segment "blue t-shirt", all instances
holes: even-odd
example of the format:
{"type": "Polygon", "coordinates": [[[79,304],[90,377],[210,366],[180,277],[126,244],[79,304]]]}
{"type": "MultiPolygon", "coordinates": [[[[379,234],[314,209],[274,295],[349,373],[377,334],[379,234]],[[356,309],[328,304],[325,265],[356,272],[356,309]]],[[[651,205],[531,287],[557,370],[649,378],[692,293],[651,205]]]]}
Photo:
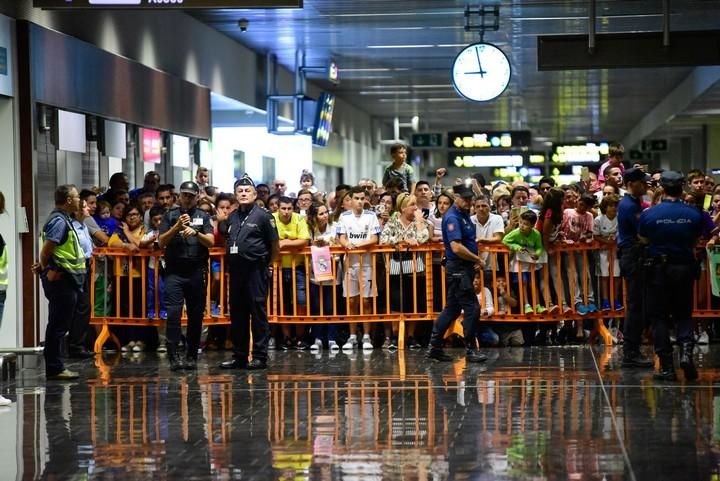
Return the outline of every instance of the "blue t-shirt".
{"type": "Polygon", "coordinates": [[[63,211],[55,209],[51,214],[52,216],[46,224],[44,230],[45,239],[53,242],[59,245],[63,244],[67,240],[68,230],[68,223],[69,219],[66,213],[63,211]],[[62,215],[52,215],[58,211],[62,215]]]}
{"type": "Polygon", "coordinates": [[[446,257],[450,260],[460,260],[461,258],[452,252],[450,245],[454,241],[459,241],[471,252],[477,255],[478,251],[476,236],[476,228],[471,219],[469,212],[463,212],[454,205],[447,211],[442,222],[442,235],[445,248],[446,257]]]}
{"type": "Polygon", "coordinates": [[[118,230],[119,230],[120,225],[116,218],[111,217],[104,219],[98,216],[93,216],[98,225],[99,228],[109,237],[118,230]]]}
{"type": "Polygon", "coordinates": [[[86,226],[82,224],[75,219],[73,219],[72,224],[77,234],[80,245],[83,250],[86,259],[92,258],[93,247],[93,243],[88,230],[86,226]]]}
{"type": "Polygon", "coordinates": [[[639,235],[649,240],[650,244],[648,251],[650,258],[663,255],[668,257],[670,261],[679,262],[692,262],[695,258],[694,253],[697,242],[701,234],[702,216],[697,209],[679,201],[665,200],[659,204],[643,212],[640,218],[638,229],[639,235]]]}
{"type": "Polygon", "coordinates": [[[617,243],[619,248],[626,248],[632,246],[638,242],[637,236],[637,232],[639,217],[642,212],[641,200],[628,194],[622,198],[619,204],[617,218],[618,218],[617,237],[617,243]]]}

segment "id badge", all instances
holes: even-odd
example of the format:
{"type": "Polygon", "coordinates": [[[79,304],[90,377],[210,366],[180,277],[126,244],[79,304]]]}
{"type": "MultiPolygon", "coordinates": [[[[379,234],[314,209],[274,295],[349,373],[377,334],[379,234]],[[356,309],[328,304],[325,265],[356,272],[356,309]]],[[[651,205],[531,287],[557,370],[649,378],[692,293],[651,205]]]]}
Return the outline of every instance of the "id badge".
{"type": "Polygon", "coordinates": [[[203,218],[193,218],[192,223],[193,226],[203,226],[204,224],[203,218]]]}
{"type": "Polygon", "coordinates": [[[230,254],[234,254],[232,255],[238,254],[238,247],[235,245],[234,245],[230,247],[230,254]]]}

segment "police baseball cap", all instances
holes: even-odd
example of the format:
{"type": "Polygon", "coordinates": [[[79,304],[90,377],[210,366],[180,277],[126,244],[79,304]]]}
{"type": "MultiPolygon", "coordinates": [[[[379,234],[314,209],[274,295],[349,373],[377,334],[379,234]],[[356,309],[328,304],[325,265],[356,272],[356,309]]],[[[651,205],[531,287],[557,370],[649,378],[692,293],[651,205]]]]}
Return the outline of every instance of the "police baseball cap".
{"type": "Polygon", "coordinates": [[[199,188],[197,184],[195,182],[191,181],[184,181],[180,186],[179,192],[182,193],[186,193],[196,195],[200,194],[199,193],[199,188]]]}
{"type": "Polygon", "coordinates": [[[453,185],[453,190],[454,194],[464,198],[470,198],[474,197],[474,193],[471,187],[467,186],[464,184],[459,184],[454,186],[453,185]]]}
{"type": "Polygon", "coordinates": [[[651,176],[646,173],[646,172],[639,168],[630,168],[625,171],[623,175],[623,180],[625,183],[639,181],[646,181],[646,182],[651,180],[651,176]]]}
{"type": "Polygon", "coordinates": [[[239,179],[235,181],[234,188],[236,188],[239,186],[251,186],[255,189],[255,184],[251,177],[246,173],[239,179]]]}
{"type": "Polygon", "coordinates": [[[671,187],[681,187],[685,181],[685,177],[682,173],[675,171],[665,171],[661,173],[660,179],[660,183],[664,188],[671,187]]]}

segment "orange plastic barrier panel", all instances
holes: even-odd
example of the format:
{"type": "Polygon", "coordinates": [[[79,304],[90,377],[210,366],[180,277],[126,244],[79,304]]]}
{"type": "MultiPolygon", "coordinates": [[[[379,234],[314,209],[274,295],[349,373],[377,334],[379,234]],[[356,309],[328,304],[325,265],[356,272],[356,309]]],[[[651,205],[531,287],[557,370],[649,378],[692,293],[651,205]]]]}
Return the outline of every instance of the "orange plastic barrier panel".
{"type": "MultiPolygon", "coordinates": [[[[401,350],[407,323],[433,321],[443,308],[446,291],[444,268],[441,261],[444,250],[442,244],[428,244],[412,247],[400,244],[347,251],[340,247],[330,248],[333,280],[318,282],[313,274],[313,260],[310,248],[282,250],[280,258],[287,255],[284,269],[280,260],[274,265],[267,305],[269,322],[279,324],[318,324],[368,322],[395,322],[401,350]]],[[[593,319],[596,325],[592,336],[600,335],[607,345],[613,342],[603,320],[624,318],[625,285],[616,269],[615,246],[594,242],[558,246],[537,262],[514,253],[501,244],[481,244],[480,249],[484,263],[476,285],[482,312],[489,305],[490,316],[481,316],[480,321],[547,322],[593,319]],[[580,314],[576,305],[597,305],[597,312],[580,314]],[[502,289],[511,294],[511,302],[501,295],[502,289]],[[603,310],[602,299],[608,300],[609,307],[603,310]],[[598,265],[601,254],[605,270],[598,265]]],[[[164,326],[164,320],[160,318],[160,271],[162,251],[149,250],[131,254],[119,248],[99,248],[94,253],[90,288],[92,309],[91,324],[101,327],[95,349],[99,352],[106,340],[113,339],[109,325],[164,326]]],[[[229,324],[229,283],[223,248],[211,248],[209,265],[215,261],[216,272],[208,276],[205,324],[229,324]],[[217,305],[216,313],[211,312],[211,305],[217,305]]],[[[720,317],[719,301],[711,295],[710,279],[704,270],[695,285],[694,318],[720,317]]]]}

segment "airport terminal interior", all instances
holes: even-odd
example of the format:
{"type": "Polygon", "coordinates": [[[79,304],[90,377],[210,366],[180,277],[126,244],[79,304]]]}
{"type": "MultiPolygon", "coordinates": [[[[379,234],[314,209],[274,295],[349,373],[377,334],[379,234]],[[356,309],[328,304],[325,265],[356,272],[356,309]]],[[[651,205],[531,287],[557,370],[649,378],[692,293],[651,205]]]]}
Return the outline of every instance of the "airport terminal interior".
{"type": "Polygon", "coordinates": [[[416,481],[495,480],[720,480],[720,0],[0,0],[0,481],[51,480],[412,480],[416,481]]]}

